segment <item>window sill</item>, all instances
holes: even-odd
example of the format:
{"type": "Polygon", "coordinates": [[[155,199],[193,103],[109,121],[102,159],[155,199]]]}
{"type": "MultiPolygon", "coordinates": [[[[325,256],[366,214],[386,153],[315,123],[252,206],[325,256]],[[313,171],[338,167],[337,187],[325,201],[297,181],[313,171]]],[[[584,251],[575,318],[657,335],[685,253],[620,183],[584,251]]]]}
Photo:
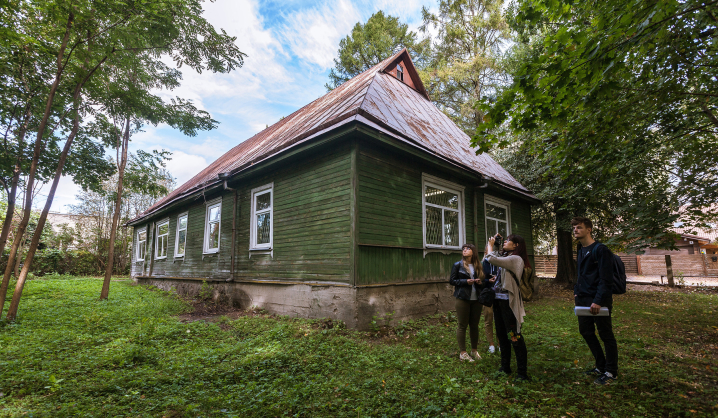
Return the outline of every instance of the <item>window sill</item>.
{"type": "Polygon", "coordinates": [[[252,254],[257,255],[270,255],[272,259],[273,257],[273,249],[271,248],[251,248],[249,251],[249,257],[251,259],[252,254]]]}
{"type": "Polygon", "coordinates": [[[153,260],[163,260],[167,259],[167,256],[163,256],[165,257],[157,257],[153,260]]]}
{"type": "Polygon", "coordinates": [[[425,258],[427,254],[432,253],[441,253],[445,255],[453,254],[458,253],[462,253],[462,252],[461,248],[457,248],[455,247],[451,248],[433,247],[426,247],[423,251],[423,258],[425,258]]]}

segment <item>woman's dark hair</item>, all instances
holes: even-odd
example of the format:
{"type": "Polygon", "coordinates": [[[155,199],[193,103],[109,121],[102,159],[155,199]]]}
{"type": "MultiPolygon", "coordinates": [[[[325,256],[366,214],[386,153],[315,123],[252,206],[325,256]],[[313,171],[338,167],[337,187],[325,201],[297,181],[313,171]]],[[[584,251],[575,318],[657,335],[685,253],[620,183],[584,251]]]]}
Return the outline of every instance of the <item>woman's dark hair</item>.
{"type": "Polygon", "coordinates": [[[524,267],[532,267],[528,259],[525,240],[522,236],[515,234],[510,234],[505,240],[510,241],[516,245],[516,247],[510,255],[517,255],[521,257],[524,263],[524,267]]]}
{"type": "MultiPolygon", "coordinates": [[[[472,244],[467,243],[462,246],[462,253],[464,248],[469,248],[472,252],[470,263],[473,265],[474,269],[478,274],[479,279],[483,280],[484,276],[483,274],[483,270],[480,265],[477,251],[476,247],[472,244]]],[[[462,257],[462,261],[464,265],[468,272],[468,266],[462,257]]]]}

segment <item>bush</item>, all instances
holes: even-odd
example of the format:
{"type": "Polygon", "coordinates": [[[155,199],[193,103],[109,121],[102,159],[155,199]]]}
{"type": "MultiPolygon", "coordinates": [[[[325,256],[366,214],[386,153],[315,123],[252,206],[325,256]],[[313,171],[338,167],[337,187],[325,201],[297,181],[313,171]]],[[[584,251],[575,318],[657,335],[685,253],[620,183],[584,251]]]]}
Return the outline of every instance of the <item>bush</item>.
{"type": "MultiPolygon", "coordinates": [[[[85,276],[100,276],[104,275],[104,268],[99,264],[96,256],[89,252],[84,250],[72,250],[64,251],[59,249],[50,248],[46,249],[38,250],[33,260],[31,272],[38,276],[44,276],[50,274],[85,276]]],[[[0,260],[0,274],[4,271],[7,264],[8,255],[9,251],[5,251],[0,260]]],[[[124,271],[119,274],[128,274],[130,271],[124,271]]]]}

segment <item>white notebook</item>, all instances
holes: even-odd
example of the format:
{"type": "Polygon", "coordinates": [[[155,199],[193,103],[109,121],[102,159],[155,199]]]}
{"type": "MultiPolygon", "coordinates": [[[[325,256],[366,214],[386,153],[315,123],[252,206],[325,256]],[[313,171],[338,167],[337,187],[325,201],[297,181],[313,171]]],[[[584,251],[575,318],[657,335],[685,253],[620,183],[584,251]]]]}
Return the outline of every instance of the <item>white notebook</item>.
{"type": "Polygon", "coordinates": [[[576,306],[574,310],[576,316],[609,316],[609,309],[606,307],[601,307],[598,314],[597,315],[593,315],[590,311],[590,307],[584,307],[576,306]]]}

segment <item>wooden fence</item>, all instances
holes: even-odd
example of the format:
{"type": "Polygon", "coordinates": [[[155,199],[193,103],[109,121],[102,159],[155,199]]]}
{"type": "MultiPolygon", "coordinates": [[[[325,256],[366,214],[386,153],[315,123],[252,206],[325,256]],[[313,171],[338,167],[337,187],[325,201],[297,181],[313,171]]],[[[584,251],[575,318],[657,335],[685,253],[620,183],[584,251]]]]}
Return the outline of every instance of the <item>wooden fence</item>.
{"type": "MultiPolygon", "coordinates": [[[[707,276],[718,276],[718,259],[715,255],[695,254],[691,255],[682,254],[678,255],[671,255],[671,262],[674,275],[681,274],[686,277],[707,276]]],[[[639,274],[644,275],[667,275],[666,260],[666,255],[642,255],[638,256],[639,270],[639,274]]]]}
{"type": "MultiPolygon", "coordinates": [[[[718,256],[714,255],[705,255],[701,254],[689,255],[680,254],[671,256],[673,271],[676,275],[680,273],[687,277],[704,276],[718,276],[718,256]]],[[[667,271],[665,261],[665,255],[622,255],[621,258],[626,268],[626,275],[666,275],[667,271]]],[[[551,276],[556,274],[557,264],[557,255],[535,255],[534,259],[537,275],[551,276]]]]}

